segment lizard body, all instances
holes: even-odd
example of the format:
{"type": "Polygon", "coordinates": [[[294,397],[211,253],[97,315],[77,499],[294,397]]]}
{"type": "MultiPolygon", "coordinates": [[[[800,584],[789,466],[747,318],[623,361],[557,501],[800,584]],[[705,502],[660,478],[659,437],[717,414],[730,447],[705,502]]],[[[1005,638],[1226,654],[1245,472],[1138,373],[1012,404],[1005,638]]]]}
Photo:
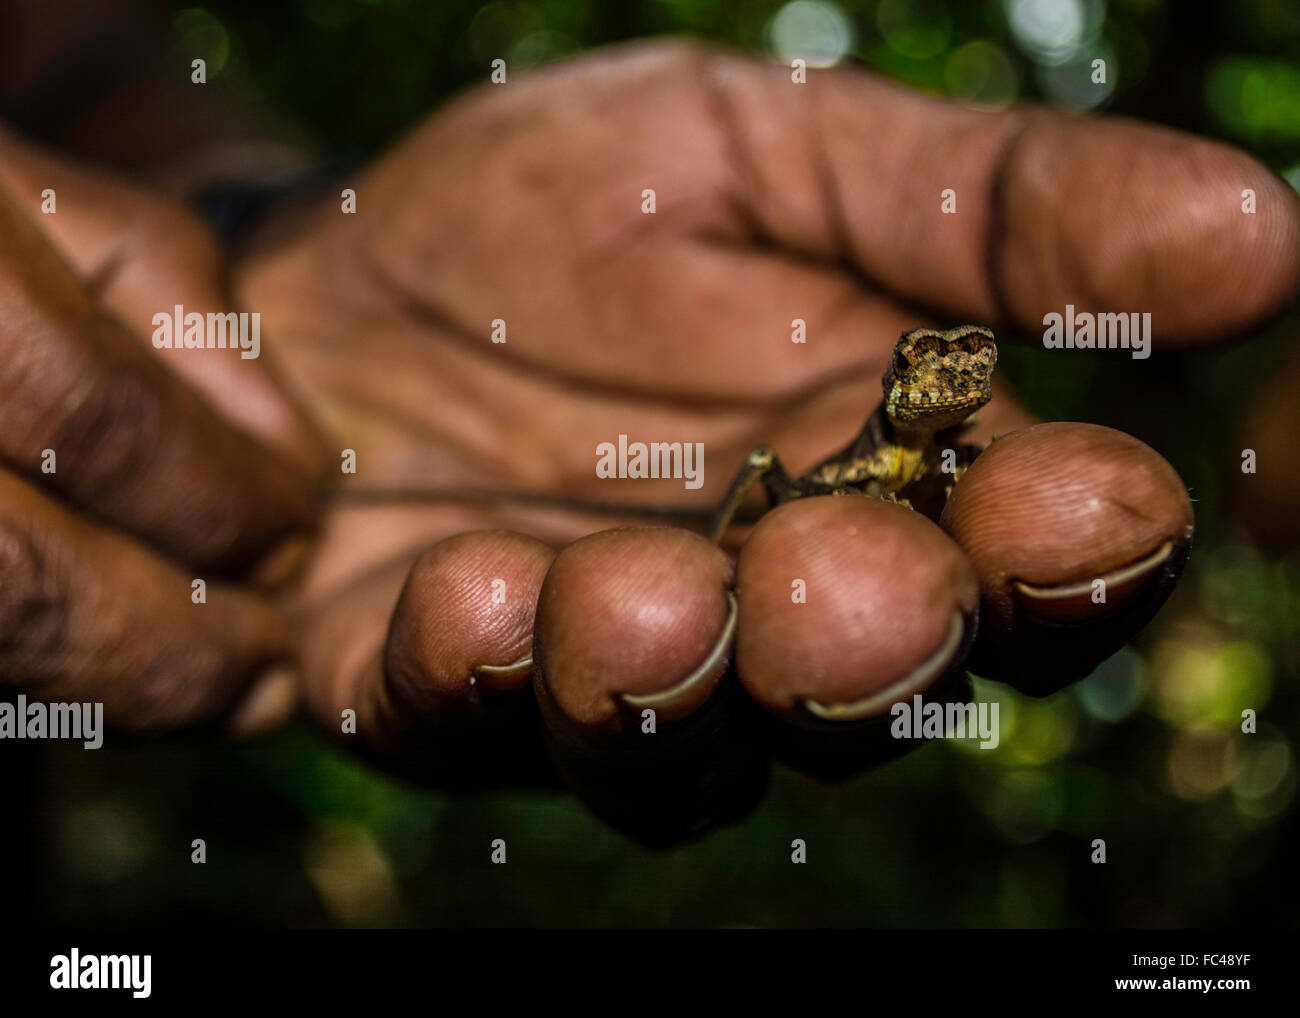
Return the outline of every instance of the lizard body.
{"type": "Polygon", "coordinates": [[[807,496],[856,494],[929,507],[940,504],[980,449],[957,440],[973,421],[973,416],[991,397],[991,381],[998,354],[991,330],[980,326],[966,325],[943,331],[921,328],[904,333],[895,347],[882,380],[883,399],[852,443],[802,475],[790,477],[770,447],[760,446],[749,455],[713,519],[710,535],[716,542],[726,532],[750,489],[761,481],[771,506],[807,496]]]}

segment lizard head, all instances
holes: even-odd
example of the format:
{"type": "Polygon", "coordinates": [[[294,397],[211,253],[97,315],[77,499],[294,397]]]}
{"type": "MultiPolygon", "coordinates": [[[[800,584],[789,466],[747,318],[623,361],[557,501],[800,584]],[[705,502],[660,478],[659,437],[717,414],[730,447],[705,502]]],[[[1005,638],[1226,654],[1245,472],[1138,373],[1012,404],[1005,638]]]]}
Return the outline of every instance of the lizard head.
{"type": "Polygon", "coordinates": [[[963,325],[943,332],[932,329],[915,329],[904,333],[896,345],[882,380],[886,415],[895,426],[910,430],[937,431],[956,426],[988,402],[992,395],[991,380],[998,356],[992,331],[982,326],[963,325]]]}

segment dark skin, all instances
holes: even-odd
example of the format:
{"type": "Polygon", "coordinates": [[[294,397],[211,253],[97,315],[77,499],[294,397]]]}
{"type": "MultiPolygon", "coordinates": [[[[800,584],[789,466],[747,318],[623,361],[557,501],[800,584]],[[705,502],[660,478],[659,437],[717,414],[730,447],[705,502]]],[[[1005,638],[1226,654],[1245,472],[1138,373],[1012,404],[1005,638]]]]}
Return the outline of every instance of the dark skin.
{"type": "MultiPolygon", "coordinates": [[[[356,493],[422,489],[426,495],[368,504],[329,499],[313,556],[292,593],[297,681],[313,718],[349,745],[435,781],[462,782],[484,765],[457,735],[488,732],[522,744],[544,729],[561,749],[632,736],[647,696],[668,725],[688,723],[722,688],[731,638],[745,696],[783,719],[805,702],[849,704],[915,676],[945,648],[953,617],[981,609],[981,634],[1003,651],[1049,614],[1065,612],[1088,643],[1125,641],[1145,620],[1140,613],[1101,614],[1069,593],[1094,577],[1112,578],[1129,597],[1155,596],[1191,524],[1185,489],[1154,451],[1113,431],[1066,425],[1021,431],[996,458],[986,453],[961,483],[941,524],[875,499],[807,498],[767,515],[737,563],[701,536],[679,528],[606,530],[628,516],[539,504],[537,496],[709,509],[750,448],[767,441],[798,471],[846,444],[879,400],[882,367],[902,330],[969,320],[1037,333],[1043,313],[1065,307],[1150,310],[1158,324],[1157,350],[1226,338],[1279,311],[1300,281],[1300,213],[1292,191],[1242,153],[1189,136],[1133,123],[1023,109],[983,115],[914,94],[852,70],[821,72],[795,87],[785,71],[734,55],[671,44],[614,50],[470,94],[437,115],[357,178],[358,215],[342,216],[332,198],[284,239],[234,268],[238,305],[258,310],[290,412],[253,422],[263,440],[356,493]],[[705,489],[594,477],[594,447],[619,435],[705,443],[705,489]],[[543,704],[539,716],[494,707],[534,696],[543,704]],[[1257,190],[1260,215],[1239,215],[1243,186],[1257,190]],[[342,448],[357,452],[356,476],[335,475],[342,448]],[[939,215],[942,189],[957,190],[959,215],[939,215]],[[791,608],[791,577],[807,581],[808,603],[791,608]],[[806,319],[809,343],[790,343],[792,318],[806,319]],[[488,502],[455,494],[488,486],[503,496],[488,502]],[[642,189],[656,189],[658,213],[641,214],[642,189]],[[356,735],[339,733],[342,711],[356,711],[356,735]],[[509,325],[505,345],[488,339],[495,318],[509,325]],[[492,580],[504,581],[505,601],[491,600],[492,580]]],[[[974,438],[982,443],[1034,423],[997,384],[974,438]]],[[[1030,635],[1036,676],[1077,679],[1077,644],[1030,635]]],[[[113,277],[164,278],[178,267],[148,246],[113,277]]],[[[117,290],[119,315],[146,323],[158,299],[147,287],[117,290]]],[[[237,413],[246,380],[235,370],[203,391],[237,413]]],[[[57,244],[77,263],[79,225],[61,211],[57,244]]],[[[285,713],[287,679],[255,714],[259,725],[285,713]]],[[[210,716],[233,698],[213,697],[190,716],[210,716]]]]}
{"type": "Polygon", "coordinates": [[[73,168],[0,133],[0,288],[6,326],[0,338],[4,396],[0,400],[0,577],[0,674],[8,684],[50,700],[98,700],[116,725],[131,729],[166,729],[217,716],[243,716],[250,682],[279,669],[294,650],[293,627],[266,590],[302,560],[315,516],[310,463],[316,441],[308,421],[287,402],[262,363],[219,355],[209,359],[159,358],[149,343],[148,319],[159,306],[220,304],[220,252],[210,236],[180,208],[93,173],[73,168]],[[207,602],[200,610],[190,599],[193,578],[207,581],[207,602]],[[39,195],[47,187],[57,194],[57,212],[42,216],[39,195]]]}

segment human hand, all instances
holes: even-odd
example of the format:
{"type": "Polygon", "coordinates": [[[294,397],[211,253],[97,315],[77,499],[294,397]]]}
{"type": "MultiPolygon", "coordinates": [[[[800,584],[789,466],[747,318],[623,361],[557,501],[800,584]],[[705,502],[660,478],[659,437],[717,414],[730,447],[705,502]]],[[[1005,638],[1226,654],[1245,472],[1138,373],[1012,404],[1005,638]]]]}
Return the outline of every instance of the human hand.
{"type": "Polygon", "coordinates": [[[310,477],[320,469],[318,440],[301,414],[282,397],[264,361],[241,358],[239,350],[155,350],[152,317],[179,304],[201,313],[232,310],[222,290],[222,262],[216,243],[182,209],[104,176],[59,161],[0,132],[0,300],[5,326],[0,336],[0,681],[42,701],[103,703],[106,723],[129,730],[157,730],[223,717],[237,728],[266,724],[292,707],[293,685],[277,674],[294,645],[286,618],[260,588],[282,578],[305,553],[315,513],[310,477]],[[206,601],[196,604],[193,580],[204,579],[206,601]]]}
{"type": "Polygon", "coordinates": [[[831,708],[926,689],[962,669],[978,609],[976,659],[984,673],[1041,693],[1081,676],[1144,625],[1168,593],[1188,547],[1192,515],[1184,486],[1157,453],[1127,435],[1086,425],[1037,425],[1001,390],[985,410],[977,437],[1002,434],[958,485],[939,527],[918,514],[868,499],[807,499],[772,512],[758,524],[737,561],[682,528],[602,531],[619,517],[537,498],[712,508],[745,453],[762,440],[799,469],[845,443],[880,399],[880,373],[900,331],[919,325],[917,305],[943,320],[1006,324],[1034,332],[1048,311],[1150,311],[1159,351],[1235,335],[1283,306],[1300,278],[1300,212],[1290,189],[1241,152],[1162,128],[1030,109],[978,114],[847,70],[817,72],[797,86],[786,69],[711,50],[675,45],[622,49],[474,92],[421,127],[356,182],[357,215],[330,206],[295,238],[241,267],[242,304],[263,313],[293,386],[338,447],[357,454],[302,590],[304,690],[315,717],[332,732],[349,710],[366,751],[451,784],[543,775],[540,731],[573,784],[603,813],[632,828],[690,827],[743,807],[771,744],[789,742],[800,756],[863,742],[858,725],[809,716],[808,702],[831,708]],[[703,442],[706,484],[597,478],[595,448],[626,433],[631,440],[703,442]],[[644,706],[658,710],[657,738],[642,737],[644,706]],[[1242,188],[1256,190],[1259,214],[1241,215],[1242,188]],[[1106,605],[1087,596],[1097,578],[1109,581],[1106,605]],[[807,604],[790,600],[792,578],[807,582],[807,604]],[[792,319],[805,319],[808,342],[791,343],[792,319]],[[957,215],[940,213],[943,190],[956,192],[957,215]],[[656,191],[656,213],[642,213],[644,189],[656,191]],[[496,319],[506,323],[506,343],[490,341],[496,319]]]}

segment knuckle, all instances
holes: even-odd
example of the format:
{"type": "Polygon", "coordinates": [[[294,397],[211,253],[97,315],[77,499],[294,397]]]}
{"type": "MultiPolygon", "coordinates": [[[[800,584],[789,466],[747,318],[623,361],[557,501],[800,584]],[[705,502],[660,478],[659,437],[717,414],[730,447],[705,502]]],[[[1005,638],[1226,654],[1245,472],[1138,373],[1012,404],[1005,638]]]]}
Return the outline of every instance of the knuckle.
{"type": "Polygon", "coordinates": [[[59,643],[65,615],[64,598],[56,583],[51,582],[40,551],[28,531],[11,520],[0,517],[0,680],[22,678],[32,671],[40,658],[59,643]]]}
{"type": "Polygon", "coordinates": [[[95,489],[112,488],[126,478],[136,478],[157,455],[162,433],[159,407],[146,388],[137,381],[132,371],[112,372],[113,384],[103,384],[99,370],[89,370],[81,377],[67,380],[64,404],[68,409],[60,427],[59,440],[77,460],[75,473],[69,473],[95,489]]]}

